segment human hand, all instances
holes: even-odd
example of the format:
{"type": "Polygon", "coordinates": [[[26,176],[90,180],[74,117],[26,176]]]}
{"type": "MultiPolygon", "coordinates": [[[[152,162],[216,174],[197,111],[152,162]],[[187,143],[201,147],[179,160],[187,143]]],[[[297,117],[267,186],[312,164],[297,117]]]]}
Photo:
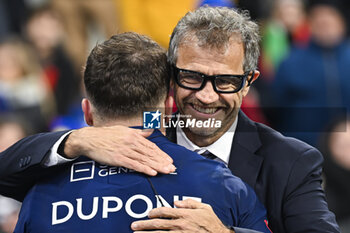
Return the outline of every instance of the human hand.
{"type": "Polygon", "coordinates": [[[191,199],[189,199],[182,201],[175,201],[174,203],[177,208],[162,207],[151,210],[148,215],[151,220],[141,220],[132,223],[131,227],[134,233],[143,233],[150,232],[157,233],[164,232],[161,230],[167,230],[173,233],[191,233],[195,232],[202,233],[234,233],[234,231],[226,228],[214,212],[211,206],[207,204],[201,203],[191,199]],[[143,231],[145,230],[155,230],[153,231],[143,231]]]}
{"type": "Polygon", "coordinates": [[[134,129],[123,126],[111,126],[107,127],[87,127],[72,131],[64,145],[64,152],[67,157],[72,158],[82,155],[84,155],[100,163],[112,166],[122,166],[145,174],[155,176],[157,172],[168,173],[174,172],[176,168],[173,164],[173,160],[153,143],[145,138],[151,135],[153,131],[143,131],[138,129],[134,129]]]}

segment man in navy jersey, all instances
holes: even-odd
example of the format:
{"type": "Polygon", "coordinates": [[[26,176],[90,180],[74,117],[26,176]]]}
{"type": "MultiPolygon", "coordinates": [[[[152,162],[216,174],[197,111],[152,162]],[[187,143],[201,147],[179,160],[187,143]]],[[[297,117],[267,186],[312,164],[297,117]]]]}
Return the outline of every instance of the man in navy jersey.
{"type": "MultiPolygon", "coordinates": [[[[187,200],[194,205],[199,202],[210,204],[206,208],[212,208],[212,214],[218,216],[217,220],[223,225],[231,227],[241,227],[263,232],[270,232],[267,226],[266,211],[257,198],[253,190],[232,174],[222,163],[207,159],[200,155],[171,142],[157,129],[147,138],[172,157],[177,170],[170,174],[151,177],[123,167],[111,167],[100,164],[83,156],[71,163],[56,167],[58,175],[41,179],[29,192],[24,200],[19,219],[15,232],[132,232],[130,226],[133,221],[147,218],[149,211],[156,207],[174,207],[177,200],[187,200]]],[[[142,114],[146,111],[155,117],[159,117],[157,109],[164,108],[169,87],[169,71],[165,52],[158,44],[146,37],[133,33],[122,33],[114,36],[94,48],[88,58],[84,75],[84,81],[87,97],[81,102],[87,124],[97,127],[110,126],[114,124],[139,127],[142,123],[142,114]]],[[[244,232],[255,232],[249,230],[244,232]]]]}

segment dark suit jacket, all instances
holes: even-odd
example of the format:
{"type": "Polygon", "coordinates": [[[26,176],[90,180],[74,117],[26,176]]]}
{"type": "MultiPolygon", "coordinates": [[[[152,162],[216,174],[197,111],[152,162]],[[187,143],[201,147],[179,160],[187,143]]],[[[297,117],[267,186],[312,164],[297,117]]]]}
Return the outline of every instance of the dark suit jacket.
{"type": "MultiPolygon", "coordinates": [[[[269,225],[274,233],[292,232],[339,232],[333,213],[329,212],[321,185],[321,167],[323,160],[321,154],[314,148],[298,140],[286,137],[266,126],[252,121],[240,112],[237,127],[232,145],[229,167],[233,173],[254,188],[258,196],[267,209],[268,213],[269,225]]],[[[48,153],[53,145],[65,132],[52,133],[35,135],[24,139],[0,154],[0,193],[21,200],[30,187],[41,177],[53,172],[54,169],[43,169],[40,164],[48,153]]],[[[175,129],[169,132],[170,139],[176,139],[175,129]]]]}
{"type": "MultiPolygon", "coordinates": [[[[251,121],[244,113],[240,112],[238,118],[238,122],[232,145],[228,166],[233,173],[254,188],[257,195],[267,209],[270,229],[275,233],[292,232],[340,232],[333,213],[329,211],[321,185],[322,180],[321,178],[323,158],[319,151],[307,144],[293,138],[286,137],[274,130],[262,124],[251,121]]],[[[176,130],[169,130],[168,135],[172,141],[176,141],[176,130]]]]}
{"type": "Polygon", "coordinates": [[[27,137],[19,141],[5,151],[0,153],[0,195],[8,196],[21,202],[30,188],[42,177],[55,173],[56,169],[51,167],[51,169],[45,168],[41,165],[45,157],[50,154],[51,148],[60,137],[68,131],[59,131],[61,132],[43,133],[27,137]]]}

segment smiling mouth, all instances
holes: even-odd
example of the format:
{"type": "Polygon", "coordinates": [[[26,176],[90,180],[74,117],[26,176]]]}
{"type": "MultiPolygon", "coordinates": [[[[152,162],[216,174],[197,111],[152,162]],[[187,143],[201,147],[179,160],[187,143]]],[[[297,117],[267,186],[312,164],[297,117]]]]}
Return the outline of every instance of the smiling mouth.
{"type": "Polygon", "coordinates": [[[197,105],[192,104],[190,105],[194,108],[193,109],[201,113],[208,114],[213,114],[217,112],[220,108],[216,107],[204,107],[197,105]]]}

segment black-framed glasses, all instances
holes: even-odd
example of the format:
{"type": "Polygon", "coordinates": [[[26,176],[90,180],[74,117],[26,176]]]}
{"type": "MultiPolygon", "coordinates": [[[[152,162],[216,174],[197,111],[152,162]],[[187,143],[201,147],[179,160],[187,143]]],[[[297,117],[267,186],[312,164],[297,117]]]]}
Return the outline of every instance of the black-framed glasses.
{"type": "MultiPolygon", "coordinates": [[[[241,90],[244,86],[246,82],[250,72],[247,72],[242,75],[227,74],[215,75],[208,75],[195,71],[183,69],[173,66],[172,68],[173,76],[176,82],[180,87],[191,90],[200,90],[204,88],[207,82],[207,81],[211,81],[214,90],[219,93],[235,93],[241,90]]],[[[248,80],[248,85],[250,85],[250,80],[248,80]]],[[[252,76],[254,76],[254,71],[252,76]]]]}

